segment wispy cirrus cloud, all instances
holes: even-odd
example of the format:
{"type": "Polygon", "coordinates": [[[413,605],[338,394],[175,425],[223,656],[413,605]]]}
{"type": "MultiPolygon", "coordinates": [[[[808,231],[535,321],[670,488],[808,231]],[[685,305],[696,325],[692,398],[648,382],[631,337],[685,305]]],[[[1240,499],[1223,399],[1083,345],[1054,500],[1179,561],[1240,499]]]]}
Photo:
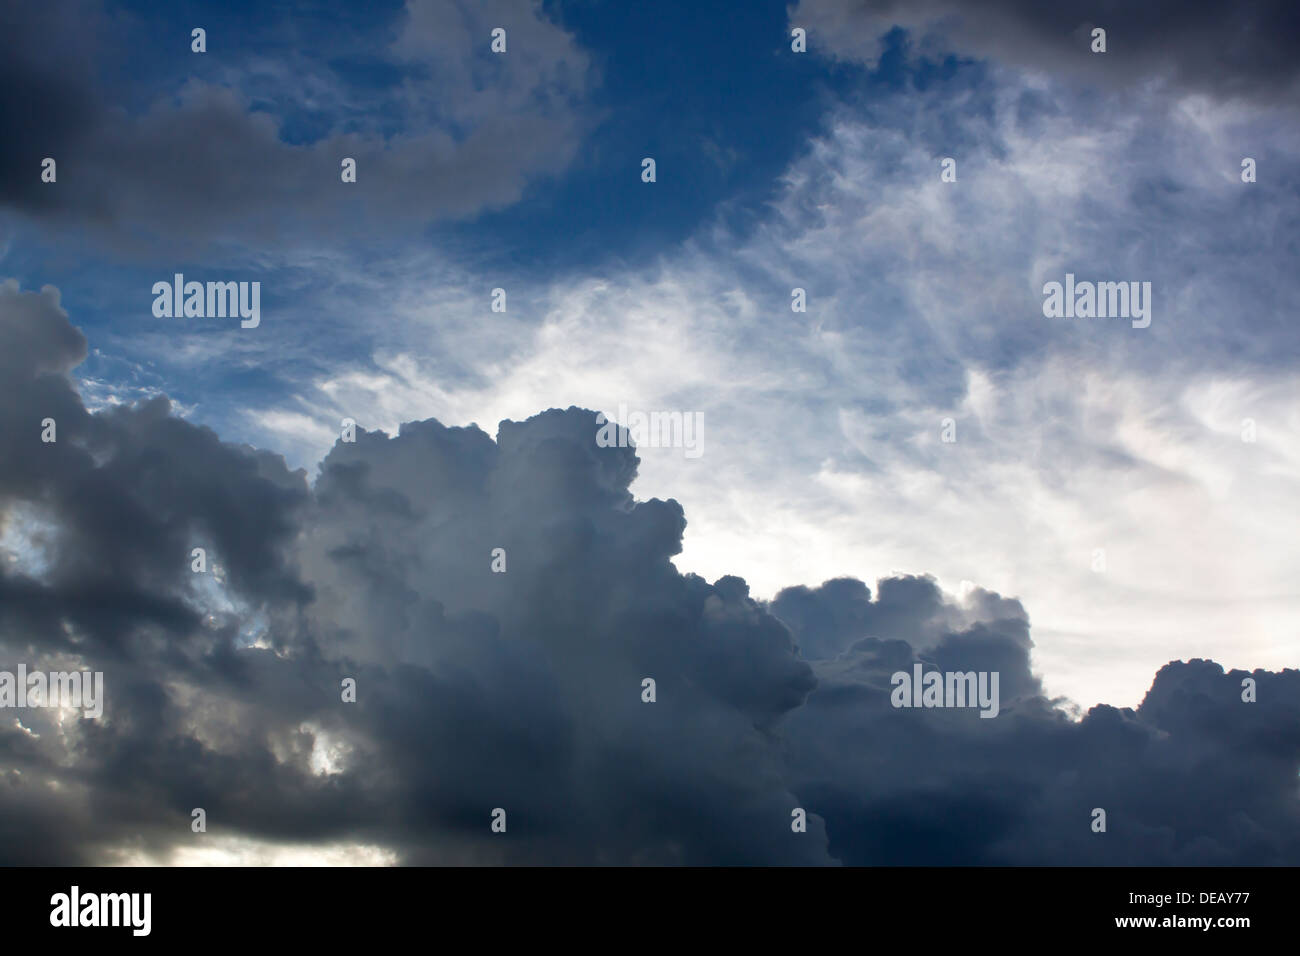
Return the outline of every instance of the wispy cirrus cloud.
{"type": "Polygon", "coordinates": [[[1030,621],[1021,602],[972,586],[954,599],[926,575],[838,581],[756,602],[738,576],[706,580],[671,567],[687,524],[678,502],[633,497],[636,452],[594,442],[595,413],[574,408],[501,424],[495,440],[479,429],[409,421],[395,437],[364,431],[331,449],[313,486],[277,456],[221,441],[212,431],[171,416],[165,401],[87,413],[67,376],[86,348],[51,289],[38,294],[0,286],[0,355],[28,358],[0,380],[3,504],[40,510],[47,555],[0,563],[0,659],[102,670],[106,697],[102,720],[70,720],[39,707],[0,729],[6,772],[0,799],[0,856],[12,863],[274,864],[311,862],[432,863],[1290,863],[1300,845],[1294,803],[1300,672],[1233,671],[1199,660],[1163,667],[1137,711],[1100,705],[1085,715],[1048,698],[1030,666],[1030,621]],[[894,673],[916,667],[999,674],[997,720],[965,707],[899,710],[890,700],[894,673]],[[61,422],[58,441],[38,443],[29,424],[47,411],[61,422]],[[194,572],[187,551],[195,539],[211,542],[213,573],[194,572]],[[1094,807],[1109,812],[1105,839],[1089,826],[1094,807]],[[1245,680],[1256,682],[1258,702],[1241,702],[1245,680]],[[196,808],[214,832],[190,827],[196,808]]]}
{"type": "MultiPolygon", "coordinates": [[[[1137,700],[1150,670],[1187,649],[1280,665],[1294,655],[1289,531],[1269,518],[1295,490],[1295,332],[1280,305],[1294,282],[1282,253],[1293,163],[1294,134],[1265,108],[1231,111],[1199,96],[1141,101],[1141,113],[1078,116],[1072,91],[1040,76],[995,71],[876,101],[867,114],[845,104],[785,178],[785,189],[759,226],[741,237],[718,225],[650,265],[510,287],[511,312],[491,313],[488,290],[503,279],[462,270],[455,281],[421,279],[419,259],[396,273],[384,310],[393,320],[361,370],[353,362],[300,383],[293,409],[336,425],[344,415],[389,431],[410,414],[485,425],[549,404],[701,410],[706,423],[707,467],[662,450],[646,449],[637,488],[643,494],[676,496],[692,516],[680,565],[713,575],[739,570],[762,594],[799,579],[810,584],[844,572],[932,571],[951,587],[974,580],[1027,599],[1039,629],[1039,656],[1053,689],[1084,699],[1137,700]],[[1042,285],[1067,273],[1153,282],[1155,319],[1147,330],[1111,320],[1052,320],[1042,316],[1042,285]],[[1272,160],[1269,183],[1244,184],[1238,174],[1242,144],[1272,160]],[[939,158],[958,158],[958,182],[940,182],[939,158]],[[790,312],[793,287],[806,288],[809,312],[790,312]],[[439,341],[436,366],[426,356],[426,335],[439,341]],[[943,421],[955,422],[957,442],[942,442],[943,421]],[[1105,574],[1092,571],[1097,549],[1109,555],[1105,574]],[[1255,422],[1254,443],[1242,442],[1245,420],[1255,422]]],[[[304,463],[321,454],[255,409],[249,416],[267,442],[295,442],[304,463]]]]}

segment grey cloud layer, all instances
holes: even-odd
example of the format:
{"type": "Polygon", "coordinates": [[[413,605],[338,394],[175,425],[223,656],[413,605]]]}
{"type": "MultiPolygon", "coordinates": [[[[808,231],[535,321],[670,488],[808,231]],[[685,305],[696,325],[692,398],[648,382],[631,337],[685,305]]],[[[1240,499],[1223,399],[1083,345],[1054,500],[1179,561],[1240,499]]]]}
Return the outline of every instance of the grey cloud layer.
{"type": "Polygon", "coordinates": [[[1300,739],[1300,672],[1228,671],[1212,661],[1173,662],[1160,670],[1139,709],[1096,706],[1075,723],[1056,702],[1046,700],[1030,667],[1029,622],[1018,602],[978,591],[962,620],[925,579],[883,580],[875,602],[860,581],[832,581],[817,589],[788,589],[772,604],[803,642],[840,655],[812,662],[819,686],[803,707],[792,712],[785,731],[801,745],[790,749],[789,786],[825,819],[830,853],[847,864],[1118,865],[1292,865],[1300,856],[1300,792],[1296,779],[1300,739]],[[999,670],[1004,713],[994,720],[980,720],[974,711],[896,711],[889,706],[890,675],[918,659],[941,671],[999,670]],[[1096,806],[1107,810],[1107,833],[1093,833],[1085,823],[1096,806]],[[1257,681],[1259,703],[1241,702],[1242,678],[1257,681]]]}
{"type": "Polygon", "coordinates": [[[1098,83],[1121,86],[1149,78],[1168,83],[1175,89],[1293,104],[1300,80],[1300,8],[1287,0],[1251,0],[1236,2],[1161,0],[1145,3],[1009,0],[972,3],[955,0],[802,0],[790,7],[791,23],[808,28],[810,49],[827,51],[838,57],[876,63],[881,52],[880,38],[895,26],[908,30],[920,51],[943,54],[952,51],[1055,72],[1069,70],[1098,83]],[[1092,54],[1089,37],[1096,26],[1107,30],[1107,53],[1092,54]]]}
{"type": "MultiPolygon", "coordinates": [[[[235,238],[242,242],[311,237],[327,226],[340,234],[422,227],[432,220],[462,217],[517,201],[528,183],[566,167],[586,127],[577,110],[592,80],[586,55],[538,10],[515,4],[460,4],[445,0],[410,0],[381,59],[402,77],[394,87],[365,95],[349,88],[326,65],[291,51],[289,64],[233,62],[214,33],[207,54],[193,54],[194,77],[147,97],[147,108],[106,100],[94,76],[104,52],[78,38],[117,28],[93,3],[63,0],[15,12],[0,36],[0,121],[7,146],[0,160],[0,205],[55,222],[105,229],[119,251],[158,240],[196,244],[235,238]],[[296,143],[283,133],[287,111],[328,103],[332,124],[314,142],[296,143]],[[518,50],[504,57],[489,53],[490,30],[507,26],[518,50]],[[58,186],[41,183],[39,173],[45,156],[58,161],[58,186]],[[342,157],[357,159],[357,182],[345,186],[340,179],[342,157]],[[264,97],[268,70],[279,99],[264,97]],[[528,144],[503,150],[500,143],[528,144]],[[390,129],[400,117],[401,135],[390,129]]],[[[188,51],[188,35],[167,38],[188,51]]]]}
{"type": "Polygon", "coordinates": [[[634,450],[596,447],[594,413],[573,408],[502,424],[497,438],[427,420],[334,446],[313,486],[274,455],[232,445],[171,415],[165,400],[88,415],[67,377],[86,349],[51,290],[25,294],[12,281],[0,287],[1,497],[13,560],[0,567],[0,665],[75,663],[106,672],[105,719],[59,723],[49,712],[27,710],[0,724],[0,859],[9,862],[91,862],[194,846],[221,834],[292,843],[351,841],[391,848],[405,862],[799,863],[1003,862],[1300,863],[1300,672],[1258,673],[1260,703],[1240,703],[1240,674],[1200,660],[1164,668],[1138,711],[1097,707],[1080,723],[1044,696],[1030,666],[1029,620],[1019,602],[978,590],[958,603],[924,576],[884,579],[875,596],[857,580],[787,590],[765,606],[734,576],[711,583],[673,568],[686,519],[675,501],[635,501],[628,489],[638,465],[634,450]],[[966,712],[893,710],[887,677],[917,659],[943,669],[999,670],[1003,712],[994,721],[966,712]],[[190,573],[189,547],[206,542],[225,580],[190,573]],[[790,810],[801,805],[811,814],[808,834],[790,832],[790,810]],[[488,832],[491,808],[507,808],[509,833],[488,832]],[[1091,834],[1089,812],[1105,806],[1111,832],[1091,834]],[[358,679],[358,703],[339,702],[341,677],[358,679]],[[206,808],[209,834],[190,833],[189,810],[206,808]],[[39,443],[41,418],[58,419],[58,443],[39,443]],[[323,746],[341,755],[329,774],[313,762],[323,746]],[[507,549],[507,573],[491,573],[491,548],[507,549]],[[658,703],[641,703],[644,676],[658,681],[658,703]]]}

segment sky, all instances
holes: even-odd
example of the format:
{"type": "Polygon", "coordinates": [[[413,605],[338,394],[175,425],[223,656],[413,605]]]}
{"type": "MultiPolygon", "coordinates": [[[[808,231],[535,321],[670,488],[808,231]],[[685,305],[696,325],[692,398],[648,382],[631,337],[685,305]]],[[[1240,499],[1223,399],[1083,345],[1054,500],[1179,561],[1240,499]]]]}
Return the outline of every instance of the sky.
{"type": "Polygon", "coordinates": [[[1300,334],[1294,321],[1300,232],[1300,15],[1291,3],[851,2],[709,4],[416,0],[358,5],[56,1],[0,7],[0,668],[100,669],[107,688],[103,718],[27,709],[0,723],[0,861],[120,863],[1300,863],[1300,334]],[[1000,674],[999,715],[891,707],[891,676],[913,665],[1000,674]],[[154,284],[187,281],[260,283],[260,318],[158,315],[154,284]],[[1149,321],[1047,315],[1046,284],[1071,282],[1145,287],[1149,321]],[[697,443],[603,447],[600,428],[655,411],[698,422],[697,443]],[[191,548],[203,546],[213,568],[194,572],[191,548]]]}

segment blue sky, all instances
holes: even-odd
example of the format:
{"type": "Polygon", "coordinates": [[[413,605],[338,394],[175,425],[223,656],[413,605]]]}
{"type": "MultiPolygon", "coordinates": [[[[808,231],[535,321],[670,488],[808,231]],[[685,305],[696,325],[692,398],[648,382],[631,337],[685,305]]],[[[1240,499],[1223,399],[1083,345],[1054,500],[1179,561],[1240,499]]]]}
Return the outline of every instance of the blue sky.
{"type": "Polygon", "coordinates": [[[0,723],[0,863],[1293,864],[1300,856],[1300,591],[1300,402],[1297,253],[1300,242],[1300,13],[1286,3],[801,0],[793,5],[421,0],[365,5],[44,0],[0,12],[0,705],[14,669],[103,673],[103,714],[27,706],[0,723]],[[191,281],[259,283],[261,321],[155,315],[153,287],[179,272],[191,281]],[[996,708],[898,706],[890,687],[919,668],[998,679],[996,708]],[[1143,315],[1065,318],[1044,305],[1053,282],[1145,291],[1143,315]],[[631,427],[648,412],[694,423],[692,442],[604,445],[599,415],[631,427]],[[193,808],[205,807],[212,833],[191,829],[193,808]]]}
{"type": "Polygon", "coordinates": [[[1250,67],[1233,86],[1175,54],[1140,57],[1121,23],[1104,58],[1070,46],[1074,22],[1038,46],[1006,41],[1042,22],[945,28],[942,2],[864,20],[849,3],[741,4],[721,19],[709,4],[385,4],[349,9],[230,4],[58,4],[48,62],[86,118],[32,153],[59,155],[58,200],[8,203],[0,217],[0,273],[32,291],[51,283],[92,349],[77,375],[92,406],[166,393],[189,420],[284,456],[313,475],[345,416],[386,431],[425,417],[486,428],[555,406],[702,410],[709,449],[700,462],[647,448],[634,493],[679,500],[688,519],[681,569],[743,576],[759,596],[845,574],[931,573],[953,595],[979,585],[1021,598],[1034,621],[1035,663],[1050,690],[1080,702],[1137,703],[1162,663],[1199,654],[1242,666],[1280,666],[1298,655],[1294,498],[1300,476],[1296,366],[1297,131],[1292,107],[1250,67]],[[1041,286],[1070,272],[1085,280],[1150,280],[1155,291],[1152,327],[1044,318],[1041,286]],[[262,326],[153,317],[150,288],[174,275],[262,282],[262,326]],[[358,183],[339,183],[339,158],[359,156],[358,183]],[[508,53],[491,54],[489,30],[507,27],[508,53]],[[792,27],[808,29],[808,53],[791,52],[792,27]],[[193,26],[207,29],[207,53],[189,51],[193,26]],[[1258,159],[1258,182],[1240,181],[1244,156],[1258,159]],[[940,182],[941,158],[957,159],[957,182],[940,182]],[[807,290],[808,313],[790,312],[793,287],[807,290]],[[640,181],[642,157],[656,158],[657,182],[640,181]],[[495,287],[507,289],[508,312],[489,310],[495,287]],[[957,422],[957,443],[939,441],[944,418],[957,422]],[[1258,424],[1257,442],[1240,441],[1245,418],[1258,424]]]}

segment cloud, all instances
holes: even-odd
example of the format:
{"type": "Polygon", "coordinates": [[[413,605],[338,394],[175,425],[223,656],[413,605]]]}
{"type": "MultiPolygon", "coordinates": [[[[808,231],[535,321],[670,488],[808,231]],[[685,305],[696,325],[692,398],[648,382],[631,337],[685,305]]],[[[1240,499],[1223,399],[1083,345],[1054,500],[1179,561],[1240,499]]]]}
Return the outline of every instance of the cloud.
{"type": "Polygon", "coordinates": [[[1030,665],[1029,617],[1018,602],[975,587],[954,600],[924,576],[882,579],[875,594],[853,579],[783,592],[767,605],[732,575],[709,582],[674,568],[687,518],[675,500],[637,500],[629,490],[640,462],[634,449],[597,446],[595,413],[573,407],[500,423],[495,440],[477,428],[408,421],[395,436],[365,431],[329,451],[313,486],[275,455],[222,442],[214,432],[171,416],[165,398],[87,413],[67,377],[86,349],[52,289],[27,294],[11,282],[0,288],[0,356],[22,354],[3,380],[0,489],[7,526],[24,510],[41,514],[52,560],[0,562],[0,664],[104,670],[107,704],[100,722],[31,708],[1,726],[0,859],[17,862],[298,858],[314,845],[326,856],[354,846],[378,861],[491,863],[1296,862],[1300,857],[1296,773],[1300,758],[1300,672],[1258,673],[1259,703],[1241,703],[1239,674],[1200,660],[1164,668],[1138,711],[1098,707],[1077,723],[1068,707],[1046,700],[1030,665]],[[944,669],[1000,671],[1003,713],[988,721],[969,711],[896,710],[888,705],[888,675],[918,659],[944,669]],[[205,540],[221,573],[193,574],[188,547],[205,540]],[[189,829],[192,808],[204,807],[213,839],[189,829]],[[58,418],[58,442],[40,443],[38,421],[58,418]],[[1090,832],[1093,806],[1109,809],[1108,834],[1090,832]],[[808,833],[790,831],[793,808],[809,811],[808,833]],[[489,832],[494,807],[507,810],[507,834],[489,832]],[[342,678],[356,678],[357,703],[340,701],[342,678]],[[641,701],[643,678],[655,678],[657,701],[641,701]],[[506,549],[506,572],[491,570],[496,547],[506,549]]]}
{"type": "Polygon", "coordinates": [[[739,582],[715,586],[677,573],[667,559],[679,548],[683,517],[674,502],[633,502],[627,488],[637,465],[630,449],[598,449],[594,412],[554,411],[518,425],[504,423],[495,443],[479,430],[412,422],[395,439],[367,432],[332,451],[310,496],[303,476],[268,454],[221,444],[210,431],[168,416],[165,399],[90,415],[82,410],[65,373],[85,348],[51,290],[34,296],[9,283],[0,306],[7,346],[24,348],[36,373],[6,379],[5,461],[29,460],[27,474],[4,475],[5,505],[36,508],[56,530],[52,567],[40,575],[9,567],[3,581],[4,660],[51,664],[62,656],[106,672],[107,717],[50,733],[43,711],[30,716],[40,741],[13,727],[4,735],[15,811],[43,792],[58,792],[78,833],[65,845],[24,848],[14,829],[4,858],[90,859],[118,852],[143,827],[144,851],[156,856],[184,840],[194,806],[254,839],[383,842],[410,860],[495,859],[623,862],[826,861],[818,840],[783,840],[792,799],[780,786],[772,725],[812,688],[808,667],[792,655],[786,629],[760,613],[739,582]],[[190,570],[189,545],[202,540],[225,573],[223,603],[190,570]],[[518,844],[485,842],[489,810],[507,806],[518,844]],[[322,734],[337,742],[339,766],[323,779],[311,755],[322,734]],[[59,422],[58,442],[42,446],[37,425],[46,410],[59,422]],[[354,709],[340,702],[340,678],[354,675],[362,691],[354,709]],[[645,676],[656,678],[663,707],[640,701],[645,676]],[[491,549],[507,548],[509,573],[490,572],[491,549]]]}
{"type": "Polygon", "coordinates": [[[975,588],[962,603],[945,599],[929,579],[883,580],[875,602],[856,580],[783,591],[770,605],[806,649],[852,643],[844,651],[813,661],[818,687],[788,721],[791,788],[826,820],[830,854],[849,865],[1290,865],[1300,851],[1300,787],[1296,780],[1300,743],[1300,672],[1229,671],[1209,660],[1174,662],[1162,667],[1137,710],[1098,705],[1076,721],[1063,702],[1046,700],[1031,669],[1028,620],[1019,603],[975,588]],[[889,705],[892,672],[909,671],[917,660],[941,671],[999,670],[1003,710],[995,720],[980,719],[976,710],[896,710],[889,705]],[[1249,676],[1257,683],[1258,704],[1242,703],[1242,680],[1249,676]],[[1106,833],[1092,832],[1091,823],[1094,809],[1106,810],[1106,833]]]}
{"type": "MultiPolygon", "coordinates": [[[[701,411],[707,424],[704,460],[689,461],[676,449],[642,449],[635,492],[679,500],[691,518],[675,566],[713,579],[735,573],[766,599],[788,584],[930,572],[950,591],[967,579],[1023,598],[1034,609],[1039,661],[1051,694],[1137,706],[1155,668],[1178,655],[1214,658],[1230,666],[1284,667],[1296,659],[1300,609],[1288,584],[1300,570],[1283,513],[1297,492],[1296,327],[1286,319],[1297,284],[1286,251],[1294,240],[1297,135],[1275,109],[1224,107],[1200,96],[1111,99],[1084,96],[1053,79],[965,68],[946,79],[828,111],[825,130],[791,166],[765,217],[741,235],[717,223],[652,260],[534,283],[442,267],[419,253],[383,273],[391,292],[325,304],[346,319],[373,308],[388,318],[363,362],[351,347],[295,380],[284,408],[328,424],[330,439],[307,445],[295,419],[269,417],[261,402],[240,402],[258,428],[232,421],[236,432],[314,464],[324,453],[342,416],[391,431],[411,416],[459,424],[525,418],[550,404],[701,411]],[[1066,274],[1151,280],[1157,308],[1150,328],[1043,318],[1041,286],[1066,274]],[[1238,177],[1245,149],[1268,165],[1269,181],[1246,185],[1238,177]],[[509,284],[510,313],[488,312],[488,289],[509,284]],[[939,157],[958,157],[958,182],[940,182],[939,157]],[[790,312],[790,289],[806,289],[808,313],[790,312]],[[946,418],[955,423],[957,442],[940,440],[946,418]],[[1257,442],[1241,440],[1246,419],[1257,425],[1257,442]],[[1107,572],[1092,570],[1095,550],[1105,550],[1107,572]]],[[[342,263],[330,274],[371,273],[342,263]]]]}
{"type": "MultiPolygon", "coordinates": [[[[415,232],[432,221],[467,217],[517,201],[530,183],[566,168],[589,121],[580,111],[593,78],[586,55],[534,5],[479,5],[440,0],[412,0],[389,29],[395,38],[379,59],[391,73],[391,82],[363,90],[346,78],[351,49],[337,50],[337,38],[299,46],[286,63],[235,58],[215,33],[208,53],[189,54],[188,30],[176,34],[189,61],[160,55],[160,62],[189,63],[188,70],[157,77],[129,109],[99,91],[94,72],[106,70],[111,47],[86,49],[87,26],[104,18],[95,5],[60,2],[24,13],[0,41],[7,82],[0,89],[0,117],[11,132],[0,177],[0,203],[52,225],[88,226],[116,251],[207,251],[225,245],[257,248],[333,234],[337,241],[360,234],[415,232]],[[503,56],[489,53],[490,31],[496,25],[508,27],[514,43],[503,56]],[[57,183],[40,181],[41,161],[48,156],[58,161],[57,183]],[[356,183],[340,182],[342,158],[357,161],[356,183]],[[310,113],[310,137],[292,129],[304,109],[310,113]]],[[[124,28],[111,20],[102,27],[110,35],[124,28]]]]}
{"type": "Polygon", "coordinates": [[[882,38],[895,27],[906,29],[920,52],[939,58],[948,51],[1052,73],[1069,73],[1090,82],[1117,88],[1145,81],[1165,85],[1177,93],[1198,92],[1225,98],[1237,97],[1293,105],[1300,80],[1300,14],[1287,0],[1257,0],[1229,5],[1202,0],[1190,3],[1166,0],[1141,4],[1068,2],[1045,4],[1024,0],[999,0],[974,6],[951,0],[802,0],[789,8],[790,23],[808,29],[809,50],[877,66],[884,48],[882,38]],[[1091,52],[1092,29],[1106,30],[1107,50],[1103,55],[1091,52]]]}

